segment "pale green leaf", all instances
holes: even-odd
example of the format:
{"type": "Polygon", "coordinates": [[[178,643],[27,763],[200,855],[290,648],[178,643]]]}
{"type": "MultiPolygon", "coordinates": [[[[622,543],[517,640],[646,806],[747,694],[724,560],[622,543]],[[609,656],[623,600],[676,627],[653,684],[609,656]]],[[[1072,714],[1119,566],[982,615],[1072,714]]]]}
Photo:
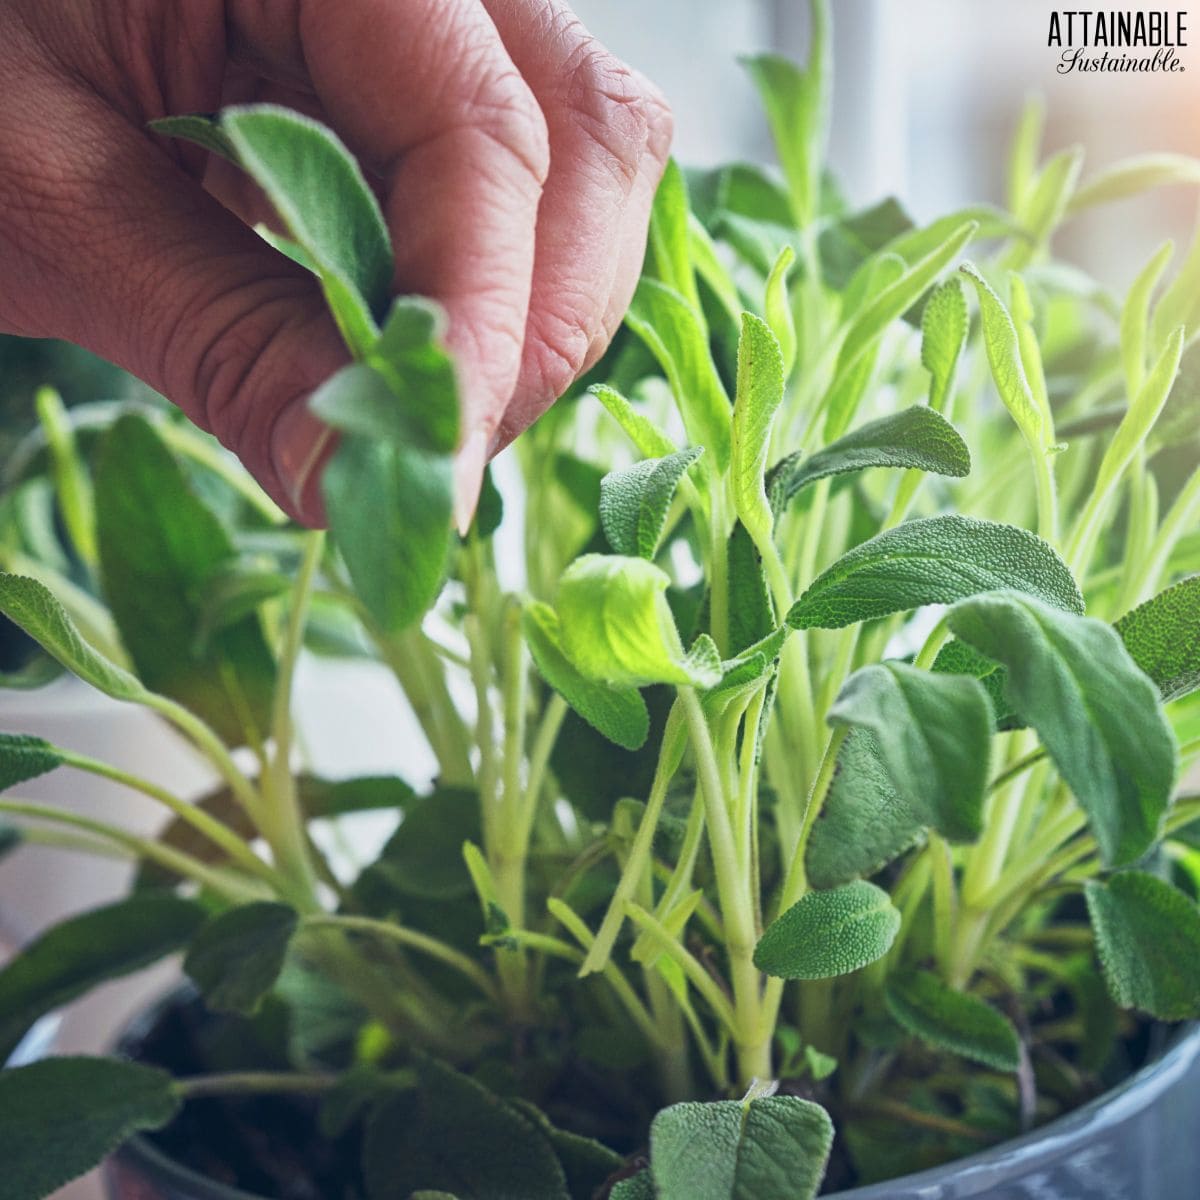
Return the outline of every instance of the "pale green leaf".
{"type": "Polygon", "coordinates": [[[1007,183],[1007,202],[1012,214],[1019,214],[1024,208],[1038,166],[1045,115],[1044,103],[1036,96],[1030,98],[1024,106],[1009,151],[1007,183]]]}
{"type": "Polygon", "coordinates": [[[222,130],[217,116],[197,113],[164,117],[148,122],[149,128],[163,136],[183,139],[200,146],[206,150],[236,164],[238,160],[237,151],[227,134],[222,130]]]}
{"type": "Polygon", "coordinates": [[[668,162],[655,194],[648,235],[645,273],[678,292],[697,313],[701,310],[689,246],[688,218],[690,214],[686,181],[676,161],[672,158],[668,162]]]}
{"type": "Polygon", "coordinates": [[[1120,325],[1120,347],[1126,386],[1126,396],[1131,400],[1140,393],[1144,384],[1147,367],[1147,337],[1151,297],[1174,251],[1174,243],[1168,239],[1156,252],[1131,286],[1122,309],[1120,325]]]}
{"type": "Polygon", "coordinates": [[[1139,155],[1118,161],[1095,175],[1076,191],[1067,210],[1073,214],[1093,206],[1121,200],[1158,187],[1200,184],[1200,160],[1181,154],[1159,152],[1139,155]]]}
{"type": "Polygon", "coordinates": [[[936,288],[931,294],[923,309],[921,328],[922,332],[921,363],[931,374],[929,402],[931,408],[940,412],[944,410],[950,394],[959,357],[969,329],[969,321],[966,303],[961,284],[957,277],[952,277],[936,288]]]}
{"type": "Polygon", "coordinates": [[[621,427],[642,455],[648,458],[662,458],[670,456],[677,452],[677,448],[670,438],[634,407],[627,398],[610,386],[598,384],[589,388],[589,394],[594,395],[621,427]]]}
{"type": "Polygon", "coordinates": [[[780,252],[771,269],[765,285],[764,310],[767,322],[774,334],[782,355],[783,373],[785,380],[790,376],[796,359],[797,339],[795,323],[788,291],[787,278],[795,259],[795,253],[791,245],[787,245],[780,252]]]}
{"type": "Polygon", "coordinates": [[[739,342],[736,398],[733,412],[731,474],[735,511],[757,544],[764,545],[771,536],[773,517],[765,486],[766,462],[775,415],[784,399],[784,366],[779,344],[769,326],[748,311],[743,315],[739,342]]]}

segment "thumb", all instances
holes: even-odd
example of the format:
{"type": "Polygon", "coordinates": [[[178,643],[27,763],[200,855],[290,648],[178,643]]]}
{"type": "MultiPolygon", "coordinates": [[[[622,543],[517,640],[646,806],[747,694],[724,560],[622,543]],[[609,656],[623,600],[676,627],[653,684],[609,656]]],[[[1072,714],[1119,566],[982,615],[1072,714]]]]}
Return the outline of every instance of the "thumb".
{"type": "Polygon", "coordinates": [[[307,398],[348,356],[311,275],[269,247],[178,167],[152,136],[129,124],[94,95],[57,77],[31,81],[24,115],[0,117],[0,279],[0,327],[26,335],[59,337],[78,343],[137,375],[235,452],[271,497],[292,515],[310,524],[322,520],[317,479],[332,436],[307,410],[307,398]]]}

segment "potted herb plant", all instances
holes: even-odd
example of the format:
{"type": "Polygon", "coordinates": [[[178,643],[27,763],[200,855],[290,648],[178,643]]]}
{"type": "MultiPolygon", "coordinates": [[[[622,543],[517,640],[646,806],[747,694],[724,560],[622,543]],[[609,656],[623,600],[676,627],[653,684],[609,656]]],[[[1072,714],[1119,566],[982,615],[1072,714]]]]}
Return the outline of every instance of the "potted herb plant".
{"type": "MultiPolygon", "coordinates": [[[[526,487],[508,513],[491,487],[467,536],[450,533],[450,459],[458,432],[454,374],[432,305],[386,294],[390,249],[369,188],[333,136],[287,110],[256,106],[164,123],[241,164],[277,205],[296,255],[318,275],[355,360],[315,395],[312,406],[342,437],[323,484],[332,537],[309,533],[288,594],[248,587],[201,654],[180,652],[207,581],[237,566],[237,551],[151,425],[131,414],[114,425],[95,466],[98,555],[107,599],[136,672],[117,666],[86,640],[48,589],[27,577],[0,575],[0,609],[85,683],[163,716],[210,758],[223,786],[195,807],[153,788],[174,819],[155,842],[8,796],[0,811],[141,863],[130,898],[52,929],[0,974],[0,1045],[7,1049],[38,1015],[93,985],[180,949],[193,990],[168,997],[110,1058],[54,1058],[0,1073],[0,1149],[7,1196],[40,1197],[125,1142],[114,1172],[118,1192],[543,1200],[790,1200],[863,1184],[862,1196],[1009,1196],[1052,1185],[1059,1196],[1183,1194],[1195,1176],[1196,1139],[1171,1122],[1195,1113],[1200,1035],[1177,1027],[1200,1012],[1199,804],[1178,783],[1200,751],[1200,596],[1194,359],[1200,250],[1193,246],[1164,287],[1172,248],[1158,250],[1122,302],[1049,255],[1054,230],[1082,208],[1188,174],[1177,160],[1137,159],[1081,184],[1077,150],[1041,159],[1037,110],[1025,114],[1012,155],[1008,212],[976,207],[916,228],[894,201],[852,213],[821,166],[828,75],[826,6],[814,3],[814,45],[803,69],[770,56],[750,62],[775,134],[783,178],[743,165],[689,178],[672,165],[656,200],[644,275],[621,333],[603,362],[518,445],[526,487]],[[320,779],[294,772],[290,688],[313,597],[343,606],[401,681],[441,767],[435,788],[419,796],[399,778],[320,779]],[[320,848],[341,814],[382,809],[401,815],[393,837],[363,870],[337,870],[320,848]],[[524,510],[527,580],[518,594],[501,586],[494,536],[524,510]],[[248,772],[228,752],[230,723],[258,764],[248,772]],[[149,592],[140,564],[168,564],[149,592]],[[1153,1162],[1130,1153],[1155,1137],[1153,1162]]],[[[8,786],[79,756],[14,730],[0,745],[8,786]]]]}

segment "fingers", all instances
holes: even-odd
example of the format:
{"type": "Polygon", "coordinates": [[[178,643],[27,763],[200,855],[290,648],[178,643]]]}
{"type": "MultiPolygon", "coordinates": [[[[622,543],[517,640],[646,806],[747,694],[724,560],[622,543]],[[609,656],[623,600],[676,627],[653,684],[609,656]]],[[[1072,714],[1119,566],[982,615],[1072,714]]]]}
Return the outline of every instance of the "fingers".
{"type": "Polygon", "coordinates": [[[489,16],[476,0],[358,0],[352,4],[275,5],[275,10],[294,8],[296,39],[291,45],[277,35],[270,4],[233,4],[240,44],[251,45],[283,79],[296,71],[298,54],[328,119],[386,188],[385,213],[396,251],[396,290],[429,294],[446,306],[450,320],[448,339],[457,356],[463,385],[465,437],[486,442],[495,430],[516,384],[532,277],[537,209],[548,164],[546,125],[535,98],[513,64],[489,16]]]}
{"type": "Polygon", "coordinates": [[[605,350],[627,307],[641,269],[651,202],[667,158],[672,129],[670,110],[656,89],[594,41],[562,0],[485,0],[512,60],[528,82],[547,118],[551,164],[539,211],[534,272],[519,378],[502,422],[498,445],[504,444],[534,421],[605,350]]]}
{"type": "Polygon", "coordinates": [[[174,164],[143,132],[99,98],[94,88],[72,81],[31,53],[9,60],[12,102],[0,116],[0,278],[0,325],[18,332],[73,340],[126,368],[175,401],[192,419],[234,450],[277,502],[303,520],[318,520],[314,474],[304,478],[304,468],[318,459],[324,433],[303,408],[305,397],[347,357],[311,276],[274,252],[174,164]]]}

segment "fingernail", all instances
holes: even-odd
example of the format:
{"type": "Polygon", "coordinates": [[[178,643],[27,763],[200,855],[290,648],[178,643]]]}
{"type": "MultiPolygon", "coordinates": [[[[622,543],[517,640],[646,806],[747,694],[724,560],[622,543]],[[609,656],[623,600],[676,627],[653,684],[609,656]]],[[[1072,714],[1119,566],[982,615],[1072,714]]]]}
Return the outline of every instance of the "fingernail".
{"type": "Polygon", "coordinates": [[[271,435],[271,459],[292,516],[309,526],[324,524],[324,514],[318,484],[319,469],[334,440],[334,432],[315,417],[308,408],[308,395],[289,402],[277,417],[271,435]]]}
{"type": "Polygon", "coordinates": [[[489,456],[489,435],[483,430],[477,430],[470,434],[459,450],[454,464],[455,502],[455,523],[460,535],[465,537],[471,525],[481,492],[483,476],[489,456]]]}

